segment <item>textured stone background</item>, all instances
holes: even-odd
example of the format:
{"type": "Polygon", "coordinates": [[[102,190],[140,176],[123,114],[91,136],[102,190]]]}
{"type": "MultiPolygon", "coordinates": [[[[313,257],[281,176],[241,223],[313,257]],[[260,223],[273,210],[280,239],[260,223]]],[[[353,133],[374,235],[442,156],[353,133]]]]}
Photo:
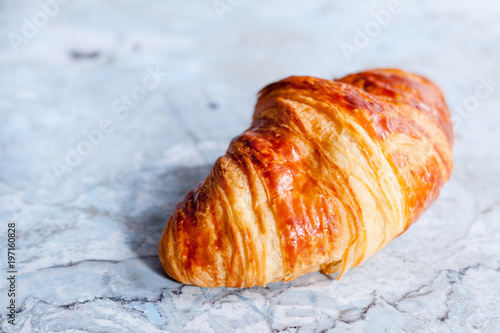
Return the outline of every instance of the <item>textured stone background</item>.
{"type": "Polygon", "coordinates": [[[17,326],[13,327],[6,321],[6,279],[0,276],[0,329],[9,332],[186,332],[346,331],[387,332],[496,332],[500,331],[500,217],[499,84],[490,87],[490,93],[476,104],[474,96],[484,80],[500,81],[500,6],[498,1],[402,1],[402,9],[348,60],[341,50],[342,43],[355,45],[356,29],[364,30],[375,21],[372,12],[387,9],[390,1],[228,1],[74,1],[51,8],[53,16],[45,15],[38,1],[0,1],[0,205],[2,268],[6,265],[6,223],[17,222],[18,264],[17,326]],[[223,154],[231,138],[249,126],[257,91],[268,83],[290,75],[310,75],[329,79],[372,67],[396,67],[423,74],[443,87],[456,121],[455,172],[436,203],[413,227],[360,267],[350,270],[341,281],[315,273],[292,282],[242,290],[196,288],[175,283],[164,276],[157,258],[157,243],[164,225],[176,202],[208,173],[217,156],[223,154]],[[154,87],[147,71],[159,71],[156,88],[142,90],[143,79],[154,87]],[[231,9],[219,16],[213,4],[226,4],[231,9]],[[95,131],[102,124],[109,132],[98,136],[95,131]],[[94,133],[94,143],[88,143],[85,133],[94,133]],[[74,156],[79,150],[87,155],[80,159],[74,156]],[[138,102],[126,100],[132,92],[138,102]]]}

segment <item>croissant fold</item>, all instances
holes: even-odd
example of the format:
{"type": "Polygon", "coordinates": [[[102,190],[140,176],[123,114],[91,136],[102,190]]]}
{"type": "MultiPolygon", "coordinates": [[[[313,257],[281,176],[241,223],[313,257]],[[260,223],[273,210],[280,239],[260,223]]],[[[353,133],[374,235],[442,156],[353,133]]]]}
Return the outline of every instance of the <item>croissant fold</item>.
{"type": "Polygon", "coordinates": [[[453,131],[449,112],[440,89],[428,79],[399,70],[377,69],[347,76],[334,81],[310,77],[290,77],[267,86],[259,94],[251,127],[231,142],[225,155],[218,158],[207,178],[190,192],[176,206],[163,232],[159,247],[160,260],[167,274],[180,282],[205,287],[248,287],[280,281],[288,281],[310,272],[319,271],[328,274],[339,271],[341,276],[350,268],[360,264],[406,230],[437,197],[442,186],[449,179],[453,166],[452,159],[453,131]]]}

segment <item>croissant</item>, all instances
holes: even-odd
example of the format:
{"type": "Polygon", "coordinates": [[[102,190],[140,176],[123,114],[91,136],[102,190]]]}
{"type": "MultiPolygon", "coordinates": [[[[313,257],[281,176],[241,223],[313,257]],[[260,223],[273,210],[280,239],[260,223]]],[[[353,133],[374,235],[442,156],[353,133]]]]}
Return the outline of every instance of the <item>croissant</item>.
{"type": "Polygon", "coordinates": [[[405,231],[437,197],[442,186],[449,178],[453,168],[452,151],[454,137],[449,111],[439,88],[426,78],[395,69],[376,69],[355,74],[336,80],[293,76],[271,84],[260,91],[251,127],[231,142],[225,155],[218,158],[207,178],[190,192],[176,206],[163,232],[159,247],[159,256],[166,273],[180,282],[205,287],[248,287],[280,281],[288,281],[310,272],[318,271],[328,274],[340,271],[339,278],[350,268],[358,265],[405,231]]]}

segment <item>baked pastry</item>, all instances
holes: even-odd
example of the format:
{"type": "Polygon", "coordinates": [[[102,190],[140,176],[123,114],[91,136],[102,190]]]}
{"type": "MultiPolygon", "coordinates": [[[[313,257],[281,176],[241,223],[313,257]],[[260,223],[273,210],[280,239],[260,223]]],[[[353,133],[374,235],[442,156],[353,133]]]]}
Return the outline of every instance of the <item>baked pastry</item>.
{"type": "Polygon", "coordinates": [[[327,80],[311,77],[290,77],[269,85],[260,92],[251,127],[231,142],[226,154],[218,159],[208,177],[178,203],[165,228],[159,246],[160,260],[167,274],[183,283],[206,287],[249,287],[283,280],[288,281],[310,272],[320,271],[326,274],[340,271],[339,277],[350,268],[360,264],[406,230],[436,198],[452,171],[452,148],[454,137],[449,111],[439,88],[428,79],[396,69],[377,69],[347,76],[338,80],[327,80]]]}

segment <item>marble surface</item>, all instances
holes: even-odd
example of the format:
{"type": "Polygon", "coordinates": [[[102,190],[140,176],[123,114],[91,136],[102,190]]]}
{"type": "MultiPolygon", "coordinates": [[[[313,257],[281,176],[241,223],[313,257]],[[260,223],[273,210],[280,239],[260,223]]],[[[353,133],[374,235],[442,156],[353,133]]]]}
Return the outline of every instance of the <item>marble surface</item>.
{"type": "Polygon", "coordinates": [[[500,271],[500,131],[499,2],[494,0],[401,1],[399,6],[388,1],[262,1],[58,1],[5,1],[0,1],[0,200],[2,268],[5,272],[6,224],[13,220],[17,225],[17,325],[6,322],[7,289],[6,272],[0,280],[0,330],[7,332],[348,332],[500,332],[500,271]],[[314,272],[288,283],[275,283],[265,288],[235,289],[207,289],[181,285],[164,276],[157,257],[157,244],[164,225],[176,202],[208,173],[216,157],[224,153],[230,139],[249,126],[257,91],[268,83],[293,74],[332,78],[372,67],[397,67],[426,75],[441,86],[454,113],[456,126],[455,171],[436,202],[408,231],[362,265],[349,271],[340,281],[314,272]],[[390,17],[377,24],[375,13],[393,8],[390,17]],[[367,28],[371,34],[367,41],[356,35],[367,28]],[[346,44],[356,48],[351,54],[345,53],[346,44]]]}

